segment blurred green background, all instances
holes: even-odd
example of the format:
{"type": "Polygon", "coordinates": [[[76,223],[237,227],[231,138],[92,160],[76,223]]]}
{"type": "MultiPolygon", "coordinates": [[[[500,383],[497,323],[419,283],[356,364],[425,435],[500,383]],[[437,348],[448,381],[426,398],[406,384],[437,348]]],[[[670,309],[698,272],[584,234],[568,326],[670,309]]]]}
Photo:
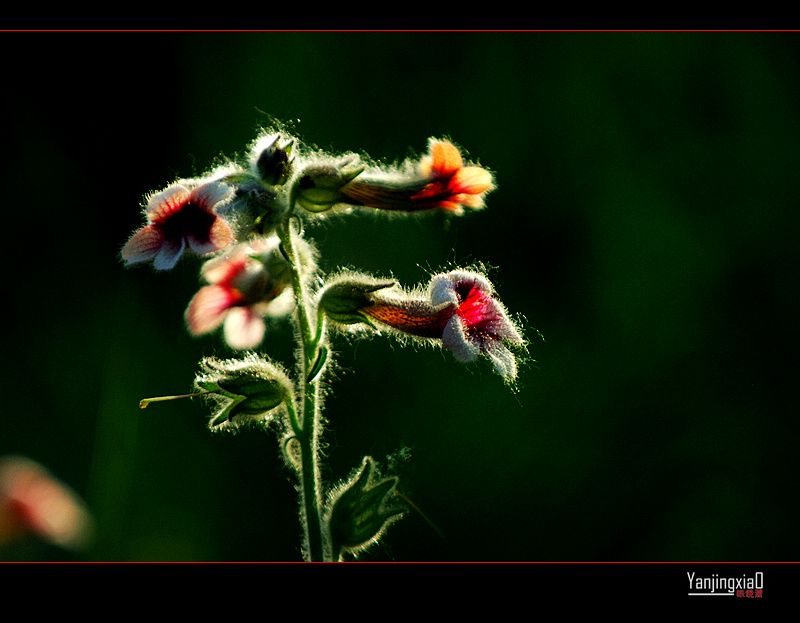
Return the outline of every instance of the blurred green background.
{"type": "MultiPolygon", "coordinates": [[[[496,174],[498,183],[485,211],[459,219],[334,219],[313,230],[327,270],[343,264],[396,277],[408,284],[425,282],[431,270],[479,261],[497,268],[489,273],[509,311],[524,316],[532,361],[523,366],[517,393],[504,386],[487,361],[464,367],[447,354],[376,339],[352,345],[338,340],[340,369],[327,404],[328,479],[342,478],[368,453],[378,459],[407,448],[403,490],[443,532],[443,538],[414,512],[395,525],[365,560],[430,561],[646,561],[797,560],[799,553],[797,498],[798,147],[800,138],[800,39],[793,33],[215,33],[6,33],[2,159],[6,326],[0,454],[20,453],[39,461],[83,496],[98,523],[94,548],[74,555],[31,540],[0,553],[7,560],[298,561],[299,529],[294,488],[269,435],[217,436],[206,431],[206,407],[190,400],[137,408],[142,397],[188,392],[200,357],[230,354],[217,338],[193,339],[184,331],[182,312],[198,286],[197,261],[185,260],[170,274],[121,267],[118,250],[140,223],[143,195],[208,167],[218,155],[240,153],[272,117],[292,124],[303,141],[335,150],[360,150],[387,161],[424,149],[428,136],[449,136],[496,174]]],[[[269,353],[291,362],[290,332],[284,325],[264,342],[269,353]]]]}

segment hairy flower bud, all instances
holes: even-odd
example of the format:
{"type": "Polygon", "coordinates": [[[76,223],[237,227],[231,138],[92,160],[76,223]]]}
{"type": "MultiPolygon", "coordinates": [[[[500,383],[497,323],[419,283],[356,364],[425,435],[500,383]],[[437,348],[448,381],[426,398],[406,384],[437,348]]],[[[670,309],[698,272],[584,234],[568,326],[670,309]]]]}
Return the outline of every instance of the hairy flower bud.
{"type": "Polygon", "coordinates": [[[292,173],[294,138],[285,138],[279,134],[263,134],[256,139],[250,148],[247,160],[243,163],[228,162],[214,169],[210,175],[210,179],[222,182],[234,190],[233,198],[217,211],[234,227],[237,241],[244,241],[255,235],[269,235],[282,221],[287,208],[286,193],[281,187],[292,173]]]}
{"type": "Polygon", "coordinates": [[[403,510],[389,508],[386,500],[397,484],[397,478],[389,478],[375,482],[376,478],[374,460],[370,457],[365,457],[359,471],[354,478],[335,493],[328,524],[335,555],[343,550],[354,553],[377,541],[390,524],[401,517],[403,510]]]}
{"type": "Polygon", "coordinates": [[[256,355],[249,355],[243,359],[225,360],[206,358],[201,361],[202,373],[196,377],[195,384],[214,405],[209,428],[219,430],[247,422],[266,421],[272,419],[272,412],[282,405],[292,394],[292,384],[284,372],[275,365],[256,355]]]}
{"type": "Polygon", "coordinates": [[[359,175],[365,168],[354,155],[337,160],[323,161],[310,163],[301,171],[295,181],[293,190],[295,203],[309,212],[319,213],[329,210],[339,203],[347,203],[346,197],[342,194],[341,189],[359,175]]]}
{"type": "Polygon", "coordinates": [[[375,303],[371,295],[375,292],[393,286],[394,282],[373,283],[367,280],[358,280],[354,278],[332,283],[324,289],[319,302],[319,308],[334,322],[346,325],[362,323],[368,320],[368,316],[362,311],[375,303]]]}
{"type": "Polygon", "coordinates": [[[264,138],[264,143],[258,142],[256,146],[255,169],[264,184],[275,186],[284,184],[290,175],[292,166],[293,156],[294,138],[284,138],[279,134],[264,138]]]}

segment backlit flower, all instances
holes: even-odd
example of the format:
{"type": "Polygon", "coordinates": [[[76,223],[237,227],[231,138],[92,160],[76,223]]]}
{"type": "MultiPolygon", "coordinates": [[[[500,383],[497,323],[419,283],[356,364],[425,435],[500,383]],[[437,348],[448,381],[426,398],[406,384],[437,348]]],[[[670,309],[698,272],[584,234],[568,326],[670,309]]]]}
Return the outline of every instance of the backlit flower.
{"type": "Polygon", "coordinates": [[[499,374],[510,380],[517,376],[516,358],[511,349],[524,346],[524,340],[516,326],[509,318],[503,306],[495,297],[492,285],[482,274],[459,270],[435,276],[428,285],[427,298],[410,295],[390,287],[391,283],[377,284],[366,278],[361,281],[351,278],[330,285],[321,298],[322,308],[331,320],[346,325],[355,324],[359,315],[366,324],[388,327],[404,335],[437,340],[461,362],[472,362],[482,355],[489,356],[499,374]]]}
{"type": "Polygon", "coordinates": [[[429,153],[416,163],[406,163],[404,167],[395,170],[369,169],[344,186],[341,191],[352,203],[378,209],[404,211],[444,210],[457,214],[463,213],[465,208],[478,209],[483,207],[485,195],[494,188],[493,175],[481,166],[466,165],[458,148],[448,140],[429,139],[429,153]]]}
{"type": "Polygon", "coordinates": [[[266,328],[264,318],[268,316],[283,316],[293,308],[294,298],[290,283],[289,267],[279,250],[279,242],[276,236],[239,244],[220,256],[207,261],[202,267],[201,274],[210,285],[202,287],[192,299],[185,313],[185,318],[190,332],[197,336],[208,333],[223,325],[225,340],[232,348],[247,349],[257,346],[263,339],[266,328]]]}
{"type": "Polygon", "coordinates": [[[231,198],[232,188],[218,182],[207,182],[193,187],[186,183],[177,183],[151,196],[145,209],[147,224],[134,233],[120,253],[127,265],[152,260],[154,267],[159,270],[172,269],[187,248],[197,254],[201,255],[225,249],[234,242],[234,234],[229,224],[216,213],[216,208],[231,198]]]}

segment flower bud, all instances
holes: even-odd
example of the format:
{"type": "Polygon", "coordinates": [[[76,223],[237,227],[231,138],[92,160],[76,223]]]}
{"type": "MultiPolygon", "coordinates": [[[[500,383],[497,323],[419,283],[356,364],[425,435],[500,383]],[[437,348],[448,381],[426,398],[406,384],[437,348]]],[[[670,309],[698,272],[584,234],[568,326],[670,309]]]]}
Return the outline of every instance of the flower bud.
{"type": "Polygon", "coordinates": [[[248,421],[263,421],[271,419],[271,413],[283,403],[292,393],[291,383],[285,373],[269,362],[255,355],[251,355],[241,360],[219,360],[212,358],[206,358],[200,363],[204,372],[196,377],[194,386],[204,391],[206,396],[216,403],[209,426],[212,429],[220,429],[238,425],[248,421]]]}
{"type": "Polygon", "coordinates": [[[366,322],[366,318],[362,310],[374,304],[371,294],[379,290],[393,286],[395,282],[371,283],[354,280],[344,280],[332,284],[325,288],[319,302],[319,306],[331,320],[340,324],[356,324],[366,322]]]}
{"type": "Polygon", "coordinates": [[[328,521],[328,525],[335,555],[344,550],[356,552],[377,541],[390,524],[401,517],[403,510],[388,508],[385,502],[397,483],[397,478],[389,478],[375,483],[374,462],[371,457],[365,457],[360,470],[352,480],[337,492],[328,521]]]}
{"type": "Polygon", "coordinates": [[[346,202],[346,198],[340,190],[358,176],[366,168],[353,156],[344,158],[338,161],[320,162],[310,164],[299,174],[293,190],[295,203],[308,211],[317,213],[329,210],[339,203],[346,202]]]}
{"type": "Polygon", "coordinates": [[[290,138],[282,140],[281,134],[276,134],[265,147],[263,147],[257,157],[255,165],[256,170],[263,183],[274,186],[284,184],[291,173],[292,155],[294,140],[290,138]]]}

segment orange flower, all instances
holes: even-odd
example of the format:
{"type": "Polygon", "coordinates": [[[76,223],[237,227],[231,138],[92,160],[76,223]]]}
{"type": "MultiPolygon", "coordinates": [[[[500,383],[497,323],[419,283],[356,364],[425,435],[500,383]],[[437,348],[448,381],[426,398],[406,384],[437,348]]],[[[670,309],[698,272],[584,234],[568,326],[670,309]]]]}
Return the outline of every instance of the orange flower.
{"type": "Polygon", "coordinates": [[[462,212],[464,207],[478,209],[482,207],[485,194],[493,188],[493,181],[491,173],[484,169],[476,166],[465,166],[460,151],[449,141],[431,139],[430,154],[421,162],[421,169],[427,172],[431,180],[422,190],[410,198],[422,205],[427,205],[429,209],[438,208],[458,213],[462,212]]]}
{"type": "Polygon", "coordinates": [[[395,170],[369,169],[341,188],[341,192],[352,203],[378,209],[410,212],[432,210],[443,210],[462,215],[465,208],[478,209],[483,208],[485,195],[494,188],[493,175],[487,170],[475,165],[466,165],[458,148],[448,140],[430,139],[428,154],[413,166],[407,166],[395,170]]]}

